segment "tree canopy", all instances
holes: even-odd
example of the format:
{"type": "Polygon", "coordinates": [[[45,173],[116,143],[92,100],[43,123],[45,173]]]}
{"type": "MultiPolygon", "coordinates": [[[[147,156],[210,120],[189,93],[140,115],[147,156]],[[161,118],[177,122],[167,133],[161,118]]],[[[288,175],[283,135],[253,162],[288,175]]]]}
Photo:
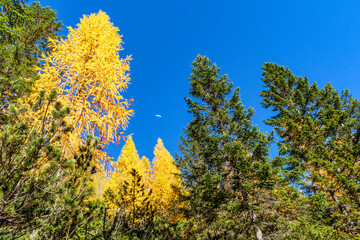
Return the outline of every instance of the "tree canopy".
{"type": "Polygon", "coordinates": [[[269,133],[261,131],[253,121],[255,110],[245,106],[240,97],[240,89],[207,57],[198,55],[192,63],[188,95],[185,99],[190,120],[180,138],[179,151],[174,158],[161,138],[147,144],[154,147],[153,157],[139,155],[138,135],[124,132],[134,114],[133,100],[123,97],[130,83],[130,56],[122,57],[122,36],[104,11],[82,17],[76,28],[69,27],[68,36],[58,36],[62,26],[55,11],[36,2],[27,4],[25,0],[0,0],[0,239],[104,239],[261,239],[359,239],[360,209],[360,101],[351,95],[349,90],[336,91],[329,82],[322,88],[307,78],[295,76],[289,68],[275,63],[263,63],[261,80],[264,85],[260,92],[263,108],[272,110],[271,116],[263,121],[274,130],[269,133]],[[123,144],[118,156],[111,156],[105,148],[112,142],[123,144]],[[279,152],[270,154],[270,148],[276,144],[279,152]]]}

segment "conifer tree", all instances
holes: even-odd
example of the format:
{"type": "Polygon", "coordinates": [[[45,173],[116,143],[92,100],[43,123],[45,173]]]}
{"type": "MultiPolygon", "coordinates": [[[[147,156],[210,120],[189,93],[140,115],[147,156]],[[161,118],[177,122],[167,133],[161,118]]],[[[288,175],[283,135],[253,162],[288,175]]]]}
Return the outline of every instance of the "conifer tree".
{"type": "Polygon", "coordinates": [[[152,184],[151,181],[151,177],[153,173],[153,168],[152,170],[151,165],[149,160],[147,157],[143,156],[140,160],[138,164],[138,167],[139,175],[143,177],[142,178],[144,185],[146,189],[151,189],[152,184]]]}
{"type": "MultiPolygon", "coordinates": [[[[136,175],[139,175],[141,180],[141,186],[144,186],[144,191],[149,194],[150,190],[149,181],[150,178],[149,173],[150,175],[149,163],[146,157],[140,159],[134,143],[131,136],[129,136],[122,150],[115,167],[114,171],[111,175],[110,179],[105,185],[105,189],[109,189],[114,195],[115,199],[127,199],[131,197],[126,195],[123,190],[125,182],[130,183],[132,178],[135,177],[131,174],[133,169],[136,171],[136,175]]],[[[110,210],[109,214],[117,212],[116,211],[117,206],[116,202],[109,202],[108,206],[110,210]]],[[[127,205],[127,211],[131,211],[132,207],[127,205]]]]}
{"type": "Polygon", "coordinates": [[[121,153],[116,164],[116,172],[122,173],[120,174],[125,177],[125,176],[130,170],[136,166],[140,159],[133,140],[131,136],[129,136],[126,141],[124,147],[122,148],[121,153]]]}
{"type": "MultiPolygon", "coordinates": [[[[139,160],[139,156],[138,154],[131,136],[129,136],[124,146],[121,151],[121,153],[115,165],[114,170],[111,174],[109,180],[105,184],[104,188],[112,191],[116,198],[120,198],[124,183],[130,180],[130,173],[131,169],[135,168],[136,165],[139,160]]],[[[115,213],[117,204],[114,202],[109,202],[108,207],[110,210],[108,214],[115,213]]]]}
{"type": "Polygon", "coordinates": [[[151,192],[147,191],[143,183],[142,177],[139,175],[138,171],[133,168],[129,172],[130,177],[129,177],[128,181],[124,181],[120,188],[113,189],[107,189],[104,195],[106,204],[110,202],[116,206],[115,214],[112,213],[108,214],[108,210],[113,211],[112,209],[105,209],[103,220],[103,224],[102,237],[105,239],[121,239],[125,238],[144,239],[151,239],[149,235],[153,228],[153,221],[156,212],[150,201],[151,192]]]}
{"type": "Polygon", "coordinates": [[[153,190],[152,199],[153,203],[158,209],[160,213],[168,215],[172,206],[174,200],[176,200],[177,196],[174,188],[180,188],[180,180],[179,176],[180,172],[176,166],[173,158],[170,154],[166,149],[161,139],[159,138],[156,145],[154,150],[153,169],[153,177],[152,192],[153,190]]]}
{"type": "Polygon", "coordinates": [[[47,108],[51,110],[44,116],[42,124],[34,123],[29,116],[23,114],[29,110],[16,104],[11,104],[7,114],[6,121],[0,128],[0,239],[15,239],[20,238],[27,239],[36,237],[40,239],[60,238],[72,235],[84,222],[84,214],[94,210],[86,202],[87,198],[93,193],[89,183],[91,178],[83,178],[79,181],[84,172],[92,173],[95,166],[91,166],[93,151],[97,144],[88,138],[85,146],[80,146],[80,155],[67,158],[59,147],[60,138],[55,136],[58,131],[71,131],[64,119],[70,110],[61,106],[60,102],[56,102],[56,93],[52,92],[49,96],[42,92],[31,110],[38,111],[42,108],[47,108]],[[47,124],[51,125],[50,129],[45,128],[47,124]],[[74,221],[69,225],[68,219],[74,221]]]}
{"type": "Polygon", "coordinates": [[[186,98],[188,109],[193,118],[185,130],[185,136],[181,138],[180,149],[181,155],[177,157],[177,163],[180,168],[185,187],[183,199],[188,203],[184,210],[188,217],[193,219],[196,225],[197,238],[213,239],[239,239],[250,238],[263,239],[272,218],[272,214],[268,207],[271,203],[270,192],[275,174],[268,158],[268,149],[272,137],[260,132],[256,125],[251,124],[252,109],[247,109],[240,103],[239,88],[233,89],[233,84],[229,82],[227,75],[219,75],[220,69],[206,57],[197,56],[192,66],[192,73],[190,77],[190,98],[186,98]]]}
{"type": "MultiPolygon", "coordinates": [[[[48,92],[55,89],[59,92],[61,102],[64,106],[71,107],[72,110],[68,117],[74,129],[71,134],[67,134],[62,137],[62,145],[67,154],[72,154],[83,143],[79,140],[84,139],[87,133],[98,136],[100,147],[106,146],[111,141],[119,141],[123,134],[122,130],[126,127],[129,119],[132,115],[133,111],[129,109],[130,101],[126,100],[120,93],[126,89],[130,79],[128,74],[130,57],[120,58],[119,53],[122,49],[122,40],[118,28],[114,27],[105,13],[101,11],[99,13],[83,17],[75,30],[69,26],[69,33],[66,39],[62,40],[51,39],[52,52],[44,57],[44,65],[37,68],[39,80],[35,82],[35,91],[44,91],[48,92]]],[[[110,160],[105,151],[95,151],[95,159],[110,160]]],[[[33,100],[35,94],[21,100],[26,103],[33,100]]],[[[39,116],[33,116],[35,121],[41,118],[42,111],[39,116]]],[[[96,161],[99,166],[100,161],[96,161]]],[[[103,169],[102,165],[99,169],[103,169]]]]}
{"type": "MultiPolygon", "coordinates": [[[[265,89],[261,93],[264,107],[273,109],[276,114],[266,121],[267,124],[273,126],[281,139],[279,143],[281,158],[278,158],[277,164],[283,168],[283,174],[290,183],[295,184],[306,192],[312,202],[312,219],[333,228],[339,233],[355,234],[359,232],[360,217],[358,209],[360,205],[359,163],[360,109],[360,102],[352,97],[347,89],[339,94],[328,82],[323,89],[319,89],[316,83],[310,84],[307,78],[297,77],[287,68],[273,63],[266,63],[263,67],[263,75],[262,79],[265,84],[265,89]]],[[[347,234],[340,234],[343,238],[347,234]]]]}
{"type": "Polygon", "coordinates": [[[26,0],[1,0],[0,3],[0,39],[1,43],[8,42],[12,42],[20,35],[17,28],[17,24],[22,23],[26,21],[26,18],[24,12],[24,8],[26,0]]]}
{"type": "Polygon", "coordinates": [[[58,33],[61,29],[62,23],[57,20],[56,12],[47,7],[43,7],[37,1],[27,5],[23,3],[27,1],[17,1],[1,0],[0,5],[0,93],[2,97],[0,100],[1,106],[1,110],[5,110],[10,103],[18,98],[31,91],[31,85],[37,78],[34,66],[41,66],[40,55],[49,53],[50,49],[49,42],[49,38],[56,39],[58,33]],[[25,80],[29,78],[33,79],[31,81],[25,80]]]}

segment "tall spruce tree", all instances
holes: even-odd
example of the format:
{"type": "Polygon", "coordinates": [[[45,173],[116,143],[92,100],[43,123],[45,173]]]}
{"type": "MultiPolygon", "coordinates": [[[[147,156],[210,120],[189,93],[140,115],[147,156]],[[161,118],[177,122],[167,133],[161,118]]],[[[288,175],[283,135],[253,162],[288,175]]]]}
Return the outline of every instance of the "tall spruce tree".
{"type": "Polygon", "coordinates": [[[276,132],[281,138],[279,145],[281,158],[277,158],[277,164],[282,167],[285,178],[291,183],[295,184],[309,196],[311,213],[314,219],[332,228],[344,238],[349,237],[359,232],[360,182],[359,160],[360,148],[359,142],[360,136],[360,102],[352,97],[347,89],[339,94],[328,82],[322,90],[314,83],[310,85],[308,79],[295,76],[288,68],[272,63],[266,63],[263,67],[263,75],[262,79],[265,84],[265,90],[261,92],[263,107],[272,108],[276,115],[265,121],[269,125],[274,126],[276,132]]]}
{"type": "Polygon", "coordinates": [[[251,117],[254,112],[251,108],[245,109],[240,100],[239,88],[233,89],[233,84],[229,82],[227,75],[219,75],[220,69],[206,57],[197,56],[192,66],[192,73],[190,77],[190,98],[186,98],[188,112],[192,115],[193,119],[188,125],[179,145],[181,155],[177,157],[177,163],[181,171],[185,189],[182,199],[188,203],[184,205],[184,211],[188,218],[193,219],[196,225],[194,229],[196,238],[215,239],[239,239],[250,238],[263,239],[271,222],[272,215],[269,209],[271,202],[270,193],[276,173],[272,168],[268,156],[269,144],[272,140],[272,136],[265,133],[261,133],[257,126],[252,124],[251,117]]]}

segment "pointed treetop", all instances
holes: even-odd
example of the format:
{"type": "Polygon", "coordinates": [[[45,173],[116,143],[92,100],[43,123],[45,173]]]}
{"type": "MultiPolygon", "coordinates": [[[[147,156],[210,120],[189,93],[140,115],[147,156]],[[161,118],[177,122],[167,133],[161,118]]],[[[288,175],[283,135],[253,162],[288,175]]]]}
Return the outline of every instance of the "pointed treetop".
{"type": "Polygon", "coordinates": [[[130,168],[135,166],[139,160],[139,156],[132,138],[133,137],[129,136],[124,146],[118,159],[117,166],[119,170],[122,169],[130,169],[130,168]]]}
{"type": "Polygon", "coordinates": [[[155,203],[158,207],[160,212],[167,213],[171,206],[173,202],[177,197],[176,193],[174,191],[174,187],[180,188],[180,180],[179,176],[180,172],[176,166],[173,158],[166,148],[164,146],[163,141],[159,138],[155,147],[154,151],[153,168],[153,183],[152,185],[153,193],[152,197],[155,203]]]}
{"type": "Polygon", "coordinates": [[[161,150],[159,149],[164,149],[165,148],[163,142],[161,138],[158,138],[157,143],[155,147],[155,151],[157,149],[161,150]]]}

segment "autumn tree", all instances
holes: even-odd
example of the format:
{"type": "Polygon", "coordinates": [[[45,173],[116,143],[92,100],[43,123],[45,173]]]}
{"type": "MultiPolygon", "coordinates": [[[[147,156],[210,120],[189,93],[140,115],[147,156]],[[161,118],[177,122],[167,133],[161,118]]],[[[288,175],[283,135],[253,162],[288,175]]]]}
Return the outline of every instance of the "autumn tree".
{"type": "Polygon", "coordinates": [[[271,118],[266,120],[267,124],[274,127],[281,140],[279,144],[280,156],[275,163],[283,168],[283,174],[288,181],[301,189],[309,196],[312,222],[317,222],[334,229],[343,237],[348,237],[359,232],[360,217],[358,209],[360,205],[359,165],[360,113],[360,102],[352,97],[347,89],[338,93],[328,82],[322,89],[318,87],[316,83],[310,84],[308,79],[295,76],[288,68],[272,63],[264,63],[263,68],[263,75],[262,79],[265,84],[265,89],[261,92],[263,106],[271,109],[276,113],[271,118]]]}
{"type": "Polygon", "coordinates": [[[277,175],[268,157],[269,144],[273,138],[260,131],[257,126],[252,124],[251,119],[254,112],[251,108],[247,109],[242,105],[239,94],[239,88],[233,89],[233,85],[228,79],[227,75],[219,75],[220,69],[206,57],[197,56],[192,65],[192,73],[189,78],[191,87],[189,91],[190,97],[186,99],[188,110],[193,118],[185,130],[185,136],[181,138],[179,147],[181,154],[177,159],[177,163],[180,169],[185,188],[182,199],[187,203],[184,208],[185,213],[196,224],[195,233],[198,239],[247,239],[252,238],[263,239],[271,224],[274,215],[271,209],[272,200],[270,193],[277,175]]]}
{"type": "MultiPolygon", "coordinates": [[[[135,145],[131,136],[129,136],[123,148],[114,168],[114,171],[111,173],[110,178],[103,188],[108,189],[115,195],[114,200],[107,203],[110,209],[109,214],[114,214],[118,206],[115,201],[120,201],[119,199],[123,199],[122,201],[130,201],[131,196],[127,195],[124,191],[124,186],[126,182],[129,184],[134,176],[131,174],[133,169],[136,171],[136,175],[140,175],[139,176],[141,180],[140,184],[144,186],[144,192],[148,194],[150,191],[149,181],[150,177],[150,165],[146,156],[140,159],[137,151],[135,145]]],[[[126,211],[131,211],[133,207],[128,205],[126,211]]]]}
{"type": "Polygon", "coordinates": [[[150,200],[151,192],[147,191],[140,174],[134,168],[129,171],[130,177],[120,187],[113,189],[107,189],[104,195],[105,202],[111,202],[115,204],[115,214],[106,212],[113,209],[105,209],[103,224],[104,227],[103,234],[104,239],[120,239],[125,237],[129,237],[137,239],[144,239],[149,236],[152,230],[154,218],[156,211],[150,200]]]}
{"type": "Polygon", "coordinates": [[[150,163],[149,159],[147,157],[143,156],[139,161],[137,170],[142,178],[142,181],[147,191],[149,191],[151,190],[152,182],[151,176],[153,175],[153,170],[150,163]]]}
{"type": "Polygon", "coordinates": [[[125,176],[127,173],[129,171],[137,165],[140,159],[133,140],[131,136],[129,136],[126,141],[124,147],[122,148],[121,153],[116,163],[115,172],[119,173],[126,178],[125,176]]]}
{"type": "Polygon", "coordinates": [[[180,178],[179,176],[180,172],[175,163],[173,158],[164,146],[163,141],[159,138],[155,147],[154,152],[154,158],[152,162],[153,166],[153,177],[152,175],[153,182],[151,187],[153,192],[152,196],[152,200],[154,204],[162,214],[169,214],[173,204],[173,201],[177,199],[177,195],[174,188],[180,188],[180,178]]]}
{"type": "MultiPolygon", "coordinates": [[[[39,80],[35,82],[35,90],[48,92],[55,89],[59,92],[61,102],[63,106],[71,107],[72,111],[67,119],[74,129],[71,133],[63,136],[62,147],[69,153],[73,152],[81,144],[81,140],[89,133],[98,137],[100,146],[104,147],[111,141],[119,141],[123,134],[122,130],[126,127],[134,111],[129,109],[130,101],[126,100],[120,93],[126,90],[129,80],[129,56],[124,59],[120,58],[119,53],[122,49],[122,40],[118,28],[114,27],[105,13],[101,11],[98,13],[83,17],[75,29],[69,27],[69,33],[66,39],[62,40],[51,39],[52,52],[44,56],[44,66],[37,68],[39,80]]],[[[107,154],[102,150],[95,153],[97,159],[108,160],[107,154]]],[[[42,111],[39,116],[34,116],[34,122],[46,113],[42,111]]],[[[35,95],[27,99],[23,99],[24,102],[32,101],[35,95]]]]}
{"type": "Polygon", "coordinates": [[[141,237],[148,235],[150,230],[150,226],[154,220],[155,212],[151,199],[152,192],[150,188],[150,176],[151,170],[149,161],[145,156],[140,159],[134,143],[132,137],[129,136],[114,167],[109,179],[103,186],[104,190],[102,197],[106,205],[103,224],[106,230],[103,234],[105,239],[115,239],[126,236],[141,237]]]}

